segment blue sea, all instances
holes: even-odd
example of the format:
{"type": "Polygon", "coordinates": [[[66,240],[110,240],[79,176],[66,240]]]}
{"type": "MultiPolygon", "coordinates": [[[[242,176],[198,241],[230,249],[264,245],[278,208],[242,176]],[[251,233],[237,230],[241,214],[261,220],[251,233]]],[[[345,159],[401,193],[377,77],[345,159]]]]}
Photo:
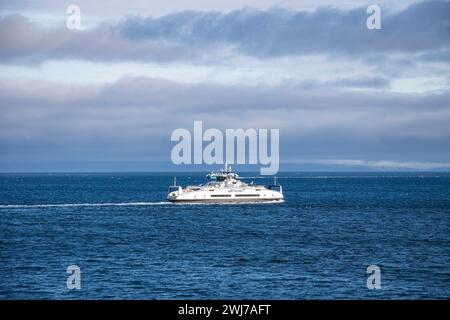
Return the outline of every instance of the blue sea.
{"type": "MultiPolygon", "coordinates": [[[[285,202],[280,204],[213,204],[179,205],[166,202],[166,191],[175,176],[181,185],[205,182],[205,175],[198,173],[98,174],[0,174],[0,299],[419,299],[450,299],[450,173],[281,173],[278,179],[284,190],[285,202]],[[68,290],[66,283],[70,264],[81,269],[81,289],[68,290]],[[381,273],[380,289],[367,289],[368,265],[378,265],[381,273]]],[[[270,184],[271,179],[245,172],[246,181],[270,184]]]]}

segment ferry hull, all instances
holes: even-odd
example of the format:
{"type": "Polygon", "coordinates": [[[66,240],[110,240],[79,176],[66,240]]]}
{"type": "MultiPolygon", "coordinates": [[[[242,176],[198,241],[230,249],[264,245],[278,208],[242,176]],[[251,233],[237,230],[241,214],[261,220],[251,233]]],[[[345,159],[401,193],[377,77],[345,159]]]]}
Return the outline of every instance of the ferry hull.
{"type": "Polygon", "coordinates": [[[267,203],[271,203],[282,202],[285,200],[282,198],[276,198],[272,199],[264,198],[246,198],[244,199],[233,198],[229,199],[166,199],[170,202],[175,203],[250,203],[254,202],[267,203]]]}
{"type": "Polygon", "coordinates": [[[199,203],[203,202],[214,203],[229,203],[262,202],[279,202],[284,200],[284,196],[280,193],[271,191],[273,192],[266,192],[259,195],[258,194],[246,196],[239,194],[233,194],[227,195],[210,193],[206,194],[202,192],[194,193],[190,192],[186,193],[181,193],[167,196],[167,200],[171,202],[178,202],[183,203],[192,202],[199,203]]]}

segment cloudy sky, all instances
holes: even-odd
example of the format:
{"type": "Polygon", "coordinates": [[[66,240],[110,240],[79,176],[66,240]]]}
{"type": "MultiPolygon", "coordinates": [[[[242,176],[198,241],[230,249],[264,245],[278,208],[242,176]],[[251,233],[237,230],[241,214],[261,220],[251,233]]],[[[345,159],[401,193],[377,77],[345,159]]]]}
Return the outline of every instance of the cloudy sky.
{"type": "Polygon", "coordinates": [[[178,127],[192,130],[193,120],[202,120],[205,128],[280,128],[280,167],[285,170],[450,170],[450,1],[412,1],[250,0],[95,1],[5,0],[0,2],[0,171],[148,171],[177,169],[170,162],[171,132],[178,127]],[[374,2],[381,7],[381,30],[370,30],[366,27],[367,7],[374,2]],[[66,7],[76,3],[81,9],[81,30],[68,30],[66,7]]]}

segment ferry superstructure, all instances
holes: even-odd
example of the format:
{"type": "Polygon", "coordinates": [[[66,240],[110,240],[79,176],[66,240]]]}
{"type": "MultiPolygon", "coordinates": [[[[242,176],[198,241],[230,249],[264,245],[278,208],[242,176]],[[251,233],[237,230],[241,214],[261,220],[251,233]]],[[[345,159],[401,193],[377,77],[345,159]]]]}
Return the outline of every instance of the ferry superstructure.
{"type": "Polygon", "coordinates": [[[225,165],[225,168],[219,172],[212,172],[207,175],[209,182],[199,185],[190,185],[183,188],[177,185],[175,180],[173,185],[169,187],[167,200],[171,202],[258,202],[262,201],[267,202],[282,202],[284,199],[281,185],[277,184],[275,179],[275,183],[267,187],[262,185],[248,184],[240,180],[239,175],[231,171],[231,168],[225,165]]]}

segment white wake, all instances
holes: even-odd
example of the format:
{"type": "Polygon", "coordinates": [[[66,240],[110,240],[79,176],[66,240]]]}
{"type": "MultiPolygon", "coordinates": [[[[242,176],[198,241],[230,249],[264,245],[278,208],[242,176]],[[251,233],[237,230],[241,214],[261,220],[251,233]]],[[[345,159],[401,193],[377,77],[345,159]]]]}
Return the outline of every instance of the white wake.
{"type": "Polygon", "coordinates": [[[64,207],[93,207],[116,206],[144,206],[161,205],[165,205],[172,204],[169,202],[126,202],[122,203],[76,203],[54,204],[40,204],[20,205],[16,204],[0,205],[0,209],[13,208],[41,208],[64,207]]]}

